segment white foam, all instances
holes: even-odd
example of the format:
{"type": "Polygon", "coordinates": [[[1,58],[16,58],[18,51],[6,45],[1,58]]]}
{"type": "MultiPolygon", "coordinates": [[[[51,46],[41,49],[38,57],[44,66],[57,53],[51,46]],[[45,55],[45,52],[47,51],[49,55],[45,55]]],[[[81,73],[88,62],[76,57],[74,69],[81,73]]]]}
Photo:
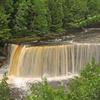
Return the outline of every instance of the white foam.
{"type": "MultiPolygon", "coordinates": [[[[7,80],[8,84],[10,84],[18,88],[23,88],[24,89],[29,88],[27,86],[28,82],[30,85],[30,83],[43,82],[41,81],[45,78],[26,78],[20,77],[8,76],[8,82],[7,80]]],[[[66,80],[66,81],[70,79],[72,79],[76,76],[79,76],[76,74],[71,74],[66,76],[52,77],[47,77],[49,78],[45,77],[48,81],[48,82],[61,81],[66,80]]],[[[0,78],[1,79],[4,77],[1,75],[0,78]]]]}

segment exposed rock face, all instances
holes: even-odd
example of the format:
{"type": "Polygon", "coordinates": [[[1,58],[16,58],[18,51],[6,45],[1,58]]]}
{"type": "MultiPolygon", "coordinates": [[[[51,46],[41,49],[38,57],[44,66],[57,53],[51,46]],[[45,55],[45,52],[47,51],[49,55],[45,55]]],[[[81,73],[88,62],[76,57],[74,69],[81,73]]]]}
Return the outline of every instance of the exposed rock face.
{"type": "Polygon", "coordinates": [[[26,100],[27,92],[23,90],[20,88],[12,88],[11,91],[11,96],[14,97],[14,100],[26,100]]]}
{"type": "Polygon", "coordinates": [[[0,68],[6,61],[6,57],[2,56],[0,58],[0,68]]]}
{"type": "Polygon", "coordinates": [[[8,55],[8,46],[9,45],[5,44],[0,43],[0,67],[5,63],[8,55]]]}

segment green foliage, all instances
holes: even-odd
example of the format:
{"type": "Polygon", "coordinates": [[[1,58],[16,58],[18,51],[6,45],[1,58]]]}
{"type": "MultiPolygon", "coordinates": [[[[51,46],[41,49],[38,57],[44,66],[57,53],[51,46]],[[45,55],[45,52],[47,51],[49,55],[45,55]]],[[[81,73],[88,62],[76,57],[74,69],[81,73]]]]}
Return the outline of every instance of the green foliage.
{"type": "Polygon", "coordinates": [[[63,30],[63,20],[64,16],[63,9],[63,0],[48,0],[48,3],[49,13],[51,17],[51,25],[50,30],[54,32],[62,32],[63,30]]]}
{"type": "Polygon", "coordinates": [[[89,17],[86,19],[76,23],[70,23],[70,26],[77,28],[81,28],[89,26],[94,25],[97,23],[100,23],[100,15],[94,15],[96,16],[89,17]]]}
{"type": "MultiPolygon", "coordinates": [[[[29,11],[28,6],[28,5],[26,0],[22,0],[22,1],[19,5],[16,17],[16,21],[15,30],[17,34],[25,34],[27,31],[27,27],[28,25],[26,24],[30,22],[27,21],[28,17],[27,19],[28,15],[28,9],[29,11]]],[[[30,17],[31,17],[31,16],[30,15],[30,17]]]]}
{"type": "Polygon", "coordinates": [[[48,33],[49,29],[48,16],[48,10],[45,0],[34,0],[35,10],[34,24],[34,28],[35,32],[37,32],[43,34],[48,33]]]}
{"type": "Polygon", "coordinates": [[[2,6],[5,10],[6,14],[11,14],[13,11],[13,0],[0,0],[0,6],[2,6]]]}
{"type": "Polygon", "coordinates": [[[12,23],[14,19],[13,18],[12,12],[13,14],[14,11],[13,0],[2,0],[4,1],[0,0],[0,5],[4,10],[4,12],[7,16],[8,23],[7,24],[10,30],[13,26],[13,23],[12,23]]]}
{"type": "Polygon", "coordinates": [[[48,32],[48,25],[47,16],[48,12],[47,14],[47,9],[45,8],[47,8],[45,4],[45,1],[39,0],[31,0],[25,1],[27,0],[22,0],[22,1],[19,5],[19,6],[16,18],[16,24],[15,28],[17,33],[21,34],[28,35],[36,33],[41,33],[43,34],[48,32]]]}
{"type": "Polygon", "coordinates": [[[94,24],[99,22],[100,20],[99,18],[99,21],[94,21],[94,16],[98,16],[100,13],[99,14],[100,10],[100,1],[96,0],[64,0],[64,25],[65,29],[67,29],[72,28],[70,29],[84,27],[84,26],[87,27],[87,26],[93,24],[94,22],[94,24]],[[82,24],[85,22],[85,25],[82,24]],[[87,22],[87,19],[88,21],[91,21],[89,22],[87,22]],[[88,20],[88,19],[92,19],[90,20],[88,20]]]}
{"type": "Polygon", "coordinates": [[[100,98],[100,65],[96,64],[94,60],[89,64],[88,64],[82,72],[80,77],[79,77],[72,81],[68,89],[68,95],[67,93],[68,100],[99,100],[100,98]]]}
{"type": "Polygon", "coordinates": [[[8,87],[8,83],[6,82],[8,78],[7,79],[6,74],[4,74],[4,76],[1,82],[0,83],[0,100],[13,100],[13,99],[10,95],[10,88],[8,87]]]}
{"type": "Polygon", "coordinates": [[[70,23],[75,23],[82,20],[83,18],[84,20],[85,15],[86,10],[87,12],[87,1],[85,0],[64,0],[64,25],[65,29],[72,28],[72,27],[70,23]]]}
{"type": "Polygon", "coordinates": [[[92,17],[89,17],[85,20],[80,22],[79,25],[81,27],[85,27],[91,25],[93,25],[97,23],[100,23],[100,15],[96,15],[92,17]]]}
{"type": "Polygon", "coordinates": [[[55,89],[48,84],[47,81],[48,80],[43,80],[43,82],[41,83],[33,84],[32,89],[31,87],[32,93],[30,96],[28,96],[27,100],[66,100],[66,95],[65,97],[66,91],[65,92],[64,87],[60,87],[57,89],[55,89]]]}
{"type": "Polygon", "coordinates": [[[10,30],[8,26],[8,22],[9,22],[7,18],[8,18],[8,16],[4,11],[3,7],[0,7],[0,40],[7,40],[9,37],[10,36],[9,31],[10,30]]]}
{"type": "Polygon", "coordinates": [[[100,23],[100,19],[98,17],[100,14],[100,0],[0,0],[0,39],[2,40],[9,39],[9,38],[11,34],[13,38],[16,36],[21,36],[19,37],[27,36],[32,35],[30,36],[38,35],[42,35],[47,34],[51,32],[52,33],[57,32],[55,33],[65,32],[65,30],[75,29],[78,28],[87,27],[92,24],[99,23],[100,23]],[[93,17],[97,16],[96,17],[96,18],[93,17]]]}
{"type": "Polygon", "coordinates": [[[89,16],[93,16],[99,13],[99,11],[100,5],[98,5],[100,1],[98,0],[87,0],[87,9],[88,7],[87,14],[89,16]]]}

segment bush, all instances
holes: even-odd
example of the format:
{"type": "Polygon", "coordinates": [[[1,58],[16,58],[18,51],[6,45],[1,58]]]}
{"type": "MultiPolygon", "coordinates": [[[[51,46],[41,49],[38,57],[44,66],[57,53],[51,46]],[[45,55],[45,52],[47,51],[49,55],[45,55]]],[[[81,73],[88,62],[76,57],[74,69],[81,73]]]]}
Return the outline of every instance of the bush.
{"type": "Polygon", "coordinates": [[[10,89],[7,82],[8,77],[7,79],[6,75],[5,73],[4,77],[0,83],[0,100],[13,100],[13,99],[10,95],[10,89]]]}
{"type": "Polygon", "coordinates": [[[97,24],[98,23],[100,23],[100,15],[94,15],[96,16],[88,17],[87,19],[79,21],[76,23],[70,23],[70,25],[68,25],[72,28],[81,28],[86,27],[97,24]]]}
{"type": "Polygon", "coordinates": [[[28,98],[28,100],[99,100],[100,98],[100,65],[95,63],[94,59],[92,62],[86,65],[85,69],[81,71],[80,77],[76,77],[74,80],[70,81],[70,85],[69,85],[66,90],[64,87],[60,87],[57,89],[55,89],[49,85],[48,85],[47,81],[43,81],[43,82],[38,84],[34,84],[31,89],[32,91],[31,95],[28,98]]]}
{"type": "Polygon", "coordinates": [[[66,100],[65,93],[66,95],[66,93],[63,87],[59,87],[58,89],[55,89],[48,84],[47,81],[48,80],[45,80],[41,83],[33,84],[32,89],[31,87],[32,92],[30,96],[28,96],[28,100],[66,100]]]}
{"type": "Polygon", "coordinates": [[[100,23],[100,15],[95,15],[97,16],[89,17],[88,19],[81,22],[79,24],[80,27],[86,27],[90,25],[93,25],[97,23],[100,23]]]}
{"type": "Polygon", "coordinates": [[[100,98],[100,65],[95,63],[94,59],[90,64],[89,63],[81,73],[80,77],[78,77],[74,80],[72,81],[69,87],[67,92],[68,92],[67,96],[68,100],[99,100],[100,98]]]}

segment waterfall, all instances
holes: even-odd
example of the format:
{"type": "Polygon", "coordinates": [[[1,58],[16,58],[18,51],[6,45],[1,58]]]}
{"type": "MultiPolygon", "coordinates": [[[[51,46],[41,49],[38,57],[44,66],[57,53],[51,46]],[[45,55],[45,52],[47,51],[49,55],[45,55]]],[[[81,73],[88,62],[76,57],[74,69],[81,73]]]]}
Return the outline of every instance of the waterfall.
{"type": "Polygon", "coordinates": [[[16,45],[12,44],[11,47],[11,54],[10,59],[9,70],[8,74],[11,75],[19,77],[29,77],[36,78],[44,76],[42,75],[47,75],[48,77],[67,76],[65,75],[75,74],[79,73],[82,68],[89,62],[90,62],[93,57],[95,58],[98,63],[100,60],[100,44],[92,43],[94,44],[84,43],[73,43],[71,44],[62,45],[48,46],[36,46],[16,45]]]}

